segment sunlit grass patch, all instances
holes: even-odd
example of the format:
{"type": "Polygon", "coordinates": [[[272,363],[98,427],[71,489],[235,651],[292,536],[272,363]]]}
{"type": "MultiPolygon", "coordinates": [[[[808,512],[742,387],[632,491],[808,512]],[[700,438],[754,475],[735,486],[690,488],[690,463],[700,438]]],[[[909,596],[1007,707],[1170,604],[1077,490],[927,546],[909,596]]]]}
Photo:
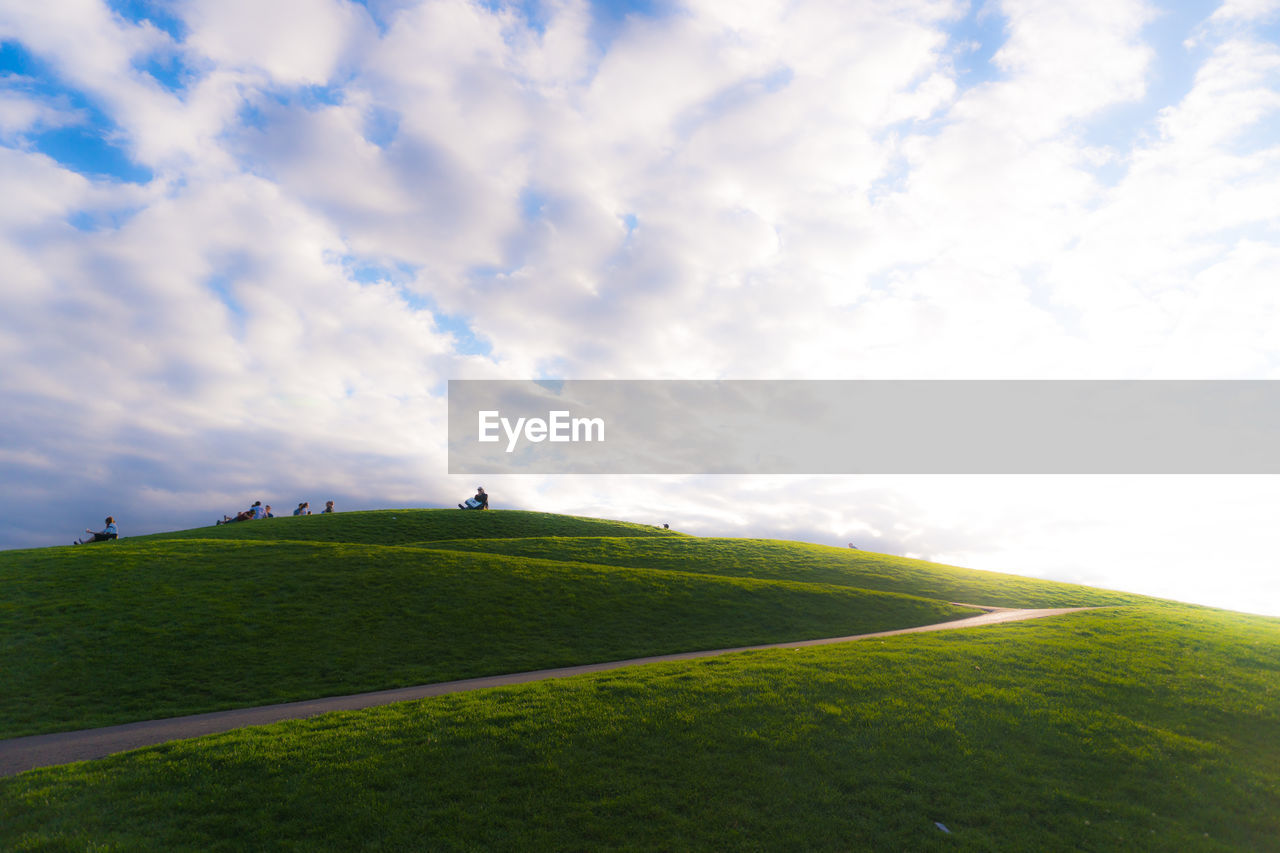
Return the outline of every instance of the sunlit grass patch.
{"type": "Polygon", "coordinates": [[[1280,836],[1280,712],[1272,698],[1280,691],[1275,622],[1191,609],[1086,613],[954,633],[897,637],[833,647],[753,653],[465,694],[172,744],[86,765],[34,772],[0,783],[0,845],[123,838],[131,849],[237,849],[247,837],[264,848],[563,849],[1262,850],[1280,836]],[[1229,662],[1241,646],[1256,649],[1248,664],[1229,662]]]}
{"type": "Polygon", "coordinates": [[[904,593],[943,600],[1012,607],[1050,607],[1131,604],[1150,602],[1147,597],[1013,575],[955,567],[892,555],[806,543],[771,540],[680,537],[649,538],[586,535],[573,537],[555,536],[462,539],[424,544],[430,547],[601,564],[701,572],[715,575],[796,580],[904,593]]]}

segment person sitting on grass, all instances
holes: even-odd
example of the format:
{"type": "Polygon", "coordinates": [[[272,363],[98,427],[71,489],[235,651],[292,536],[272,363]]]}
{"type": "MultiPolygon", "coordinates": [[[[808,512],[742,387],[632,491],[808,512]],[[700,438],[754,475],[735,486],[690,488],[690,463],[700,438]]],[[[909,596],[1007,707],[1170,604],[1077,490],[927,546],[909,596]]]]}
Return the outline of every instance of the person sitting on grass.
{"type": "Polygon", "coordinates": [[[311,511],[309,508],[309,502],[300,502],[297,507],[293,512],[294,516],[310,515],[311,511]]]}
{"type": "Polygon", "coordinates": [[[84,544],[103,541],[113,540],[118,538],[118,532],[113,517],[109,516],[105,520],[105,525],[104,530],[96,532],[86,528],[85,532],[92,535],[92,539],[77,539],[72,544],[84,544]]]}
{"type": "Polygon", "coordinates": [[[253,505],[247,510],[238,513],[234,518],[225,514],[223,519],[216,522],[216,524],[224,524],[248,520],[261,519],[264,515],[265,511],[260,501],[255,501],[253,505]]]}
{"type": "Polygon", "coordinates": [[[272,512],[272,508],[269,504],[264,507],[264,518],[274,518],[274,514],[272,512]]]}
{"type": "Polygon", "coordinates": [[[472,498],[467,499],[464,503],[457,504],[460,509],[487,509],[488,501],[488,496],[485,492],[482,486],[477,486],[477,494],[472,498]]]}
{"type": "Polygon", "coordinates": [[[322,510],[322,514],[335,512],[334,503],[333,499],[326,502],[325,508],[322,510]]]}

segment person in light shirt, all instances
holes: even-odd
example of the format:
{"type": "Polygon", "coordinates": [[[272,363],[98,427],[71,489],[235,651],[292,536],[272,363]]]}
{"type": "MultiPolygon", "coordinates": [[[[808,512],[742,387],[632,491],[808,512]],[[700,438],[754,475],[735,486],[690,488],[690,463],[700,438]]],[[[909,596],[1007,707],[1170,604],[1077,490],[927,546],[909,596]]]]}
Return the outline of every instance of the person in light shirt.
{"type": "Polygon", "coordinates": [[[463,503],[458,504],[459,509],[479,509],[483,510],[488,508],[488,496],[482,486],[477,486],[477,493],[473,498],[469,498],[463,503]]]}
{"type": "Polygon", "coordinates": [[[72,544],[85,544],[89,543],[113,540],[118,538],[118,530],[116,525],[112,516],[107,516],[104,522],[106,527],[101,531],[93,531],[87,528],[85,532],[92,535],[92,539],[77,539],[72,544]]]}

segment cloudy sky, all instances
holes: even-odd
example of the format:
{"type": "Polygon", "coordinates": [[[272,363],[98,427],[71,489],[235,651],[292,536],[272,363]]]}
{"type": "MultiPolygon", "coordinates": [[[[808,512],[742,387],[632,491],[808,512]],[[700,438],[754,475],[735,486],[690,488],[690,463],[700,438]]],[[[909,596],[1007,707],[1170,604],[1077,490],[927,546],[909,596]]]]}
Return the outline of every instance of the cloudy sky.
{"type": "MultiPolygon", "coordinates": [[[[110,512],[126,534],[200,525],[260,498],[280,510],[335,498],[340,509],[455,505],[476,483],[447,473],[445,382],[456,378],[799,379],[1280,379],[1280,0],[988,0],[690,0],[476,2],[467,0],[0,0],[0,548],[63,544],[110,512]]],[[[496,505],[628,518],[702,534],[786,537],[887,551],[1280,615],[1280,485],[1275,477],[509,477],[485,481],[496,505]]]]}

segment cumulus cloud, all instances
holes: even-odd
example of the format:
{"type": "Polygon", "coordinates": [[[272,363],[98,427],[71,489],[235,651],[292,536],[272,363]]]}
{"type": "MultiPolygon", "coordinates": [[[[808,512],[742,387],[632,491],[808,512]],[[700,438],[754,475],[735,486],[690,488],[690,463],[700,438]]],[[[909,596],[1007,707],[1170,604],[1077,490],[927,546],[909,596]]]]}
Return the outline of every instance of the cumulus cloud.
{"type": "Polygon", "coordinates": [[[1255,23],[1274,19],[1280,12],[1280,3],[1275,0],[1226,0],[1210,17],[1210,22],[1244,22],[1255,23]]]}
{"type": "Polygon", "coordinates": [[[21,134],[35,130],[53,128],[82,123],[83,119],[75,110],[48,100],[33,99],[19,91],[14,91],[22,82],[11,77],[4,81],[6,88],[0,90],[0,139],[16,139],[21,134]]]}
{"type": "MultiPolygon", "coordinates": [[[[107,505],[157,526],[195,523],[269,493],[280,503],[334,496],[343,505],[454,504],[474,483],[445,476],[443,383],[450,377],[701,378],[1267,378],[1277,373],[1273,337],[1280,54],[1263,29],[1277,12],[1272,0],[1229,0],[1187,27],[1185,47],[1151,38],[1170,7],[1140,0],[1078,2],[893,0],[848,4],[695,1],[609,13],[585,0],[514,4],[446,0],[261,4],[183,0],[165,27],[94,0],[0,4],[0,37],[36,60],[0,88],[0,250],[8,310],[0,319],[4,435],[0,467],[14,494],[0,538],[8,545],[45,543],[51,529],[80,530],[107,505]],[[46,131],[77,126],[150,176],[103,176],[60,157],[46,131]],[[1185,66],[1188,89],[1152,88],[1159,67],[1185,66]],[[1114,118],[1137,105],[1151,114],[1135,128],[1114,118]]],[[[501,504],[674,521],[695,532],[795,535],[997,567],[1080,573],[1081,551],[1044,545],[1121,507],[1090,509],[1086,495],[1020,501],[1017,483],[816,479],[512,479],[494,484],[501,504]]],[[[1194,504],[1217,526],[1237,524],[1212,501],[1194,504]]]]}
{"type": "Polygon", "coordinates": [[[279,0],[266,4],[243,0],[183,0],[177,9],[189,31],[184,41],[187,49],[197,52],[222,69],[265,72],[274,83],[285,85],[327,85],[347,58],[360,49],[360,42],[373,35],[374,25],[361,5],[343,0],[279,0]]]}

